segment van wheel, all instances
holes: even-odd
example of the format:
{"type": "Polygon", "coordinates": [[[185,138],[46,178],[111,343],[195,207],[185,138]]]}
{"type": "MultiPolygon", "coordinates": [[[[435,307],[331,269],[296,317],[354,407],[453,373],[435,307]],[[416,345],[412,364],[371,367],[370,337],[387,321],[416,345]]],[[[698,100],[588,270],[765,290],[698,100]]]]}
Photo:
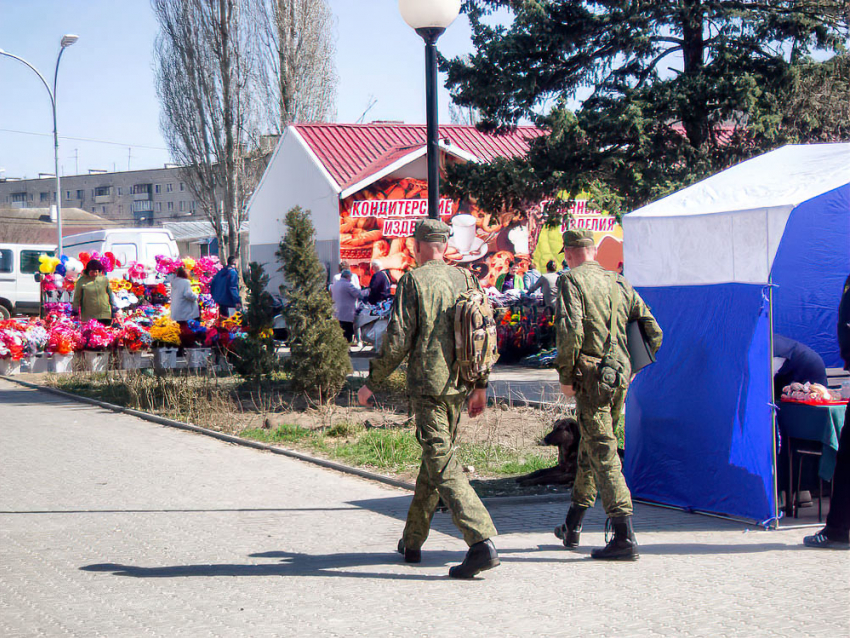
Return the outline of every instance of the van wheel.
{"type": "Polygon", "coordinates": [[[6,320],[11,318],[11,313],[9,309],[4,305],[0,303],[0,320],[6,320]]]}

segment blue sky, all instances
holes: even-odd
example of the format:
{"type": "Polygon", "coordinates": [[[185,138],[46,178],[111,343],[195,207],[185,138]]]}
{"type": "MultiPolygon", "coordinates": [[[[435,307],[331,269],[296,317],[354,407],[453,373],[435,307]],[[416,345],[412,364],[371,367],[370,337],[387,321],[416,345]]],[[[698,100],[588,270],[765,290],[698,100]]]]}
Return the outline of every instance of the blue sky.
{"type": "MultiPolygon", "coordinates": [[[[88,169],[123,170],[134,169],[158,167],[170,160],[159,130],[159,108],[153,83],[152,54],[157,26],[148,0],[0,0],[0,48],[29,60],[51,83],[61,35],[75,32],[81,39],[64,53],[60,67],[58,95],[60,136],[113,141],[115,145],[60,138],[60,174],[86,173],[88,169]]],[[[424,53],[421,39],[400,19],[396,0],[329,0],[337,20],[338,122],[356,122],[373,98],[377,101],[364,120],[402,120],[409,123],[424,122],[424,53]]],[[[34,73],[16,61],[0,55],[0,168],[7,177],[36,177],[39,172],[53,172],[52,123],[49,96],[34,73]],[[8,131],[22,131],[42,134],[30,135],[8,131]]],[[[441,52],[450,57],[472,51],[468,22],[462,15],[438,42],[441,52]]],[[[441,121],[448,122],[448,93],[440,86],[441,121]]]]}

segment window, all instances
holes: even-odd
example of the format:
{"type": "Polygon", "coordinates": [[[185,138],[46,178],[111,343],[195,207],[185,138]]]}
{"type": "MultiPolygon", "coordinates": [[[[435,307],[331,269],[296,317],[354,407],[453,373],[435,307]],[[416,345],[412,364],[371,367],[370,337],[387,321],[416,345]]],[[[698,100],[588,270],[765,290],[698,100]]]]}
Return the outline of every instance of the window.
{"type": "Polygon", "coordinates": [[[39,272],[40,263],[39,260],[40,255],[45,254],[51,256],[55,255],[54,251],[46,251],[22,250],[20,254],[20,272],[23,274],[34,274],[39,272]]]}
{"type": "Polygon", "coordinates": [[[166,183],[166,192],[168,193],[172,192],[173,188],[173,184],[172,183],[168,183],[167,185],[166,183]]]}
{"type": "Polygon", "coordinates": [[[132,194],[151,194],[151,184],[137,184],[132,187],[132,194]]]}
{"type": "Polygon", "coordinates": [[[167,209],[169,212],[173,212],[174,208],[174,202],[167,202],[167,209]]]}
{"type": "Polygon", "coordinates": [[[118,204],[118,211],[119,215],[123,213],[123,205],[118,204]]]}
{"type": "Polygon", "coordinates": [[[106,186],[102,187],[99,187],[95,189],[94,194],[96,197],[100,197],[107,196],[110,194],[110,187],[106,186]]]}
{"type": "Polygon", "coordinates": [[[27,202],[28,196],[27,192],[21,192],[17,193],[11,193],[11,201],[14,203],[23,203],[27,202]]]}
{"type": "Polygon", "coordinates": [[[123,191],[122,187],[118,187],[117,192],[117,193],[120,197],[123,193],[123,191]]]}
{"type": "Polygon", "coordinates": [[[84,190],[80,189],[76,191],[76,199],[81,200],[85,199],[84,198],[84,190]]]}
{"type": "Polygon", "coordinates": [[[141,200],[139,201],[134,201],[132,204],[132,208],[133,212],[153,212],[153,202],[149,200],[141,200]]]}
{"type": "Polygon", "coordinates": [[[6,249],[0,249],[0,273],[13,273],[13,254],[12,250],[6,249]]]}
{"type": "Polygon", "coordinates": [[[155,205],[156,212],[161,212],[162,210],[162,203],[160,202],[156,202],[155,205]]]}
{"type": "Polygon", "coordinates": [[[198,203],[194,200],[192,200],[190,204],[190,207],[191,211],[195,211],[196,209],[196,203],[198,203]]]}
{"type": "Polygon", "coordinates": [[[208,243],[201,243],[203,244],[199,244],[199,253],[201,257],[204,257],[209,256],[209,249],[210,247],[208,243]]]}
{"type": "Polygon", "coordinates": [[[106,207],[104,206],[102,206],[101,209],[102,214],[105,214],[106,212],[106,207]]]}
{"type": "Polygon", "coordinates": [[[123,264],[129,264],[130,262],[137,261],[138,258],[136,245],[131,243],[125,244],[113,244],[112,251],[116,258],[123,264]]]}
{"type": "Polygon", "coordinates": [[[66,192],[66,199],[71,199],[71,191],[69,190],[67,191],[66,192]]]}
{"type": "Polygon", "coordinates": [[[179,189],[182,193],[185,189],[185,185],[182,181],[179,185],[179,189]]]}
{"type": "Polygon", "coordinates": [[[180,212],[184,212],[185,210],[185,204],[186,202],[181,200],[179,203],[179,210],[180,212]]]}
{"type": "Polygon", "coordinates": [[[155,188],[155,193],[158,194],[159,194],[161,189],[161,185],[157,184],[156,184],[154,188],[155,188]]]}
{"type": "Polygon", "coordinates": [[[48,192],[41,192],[40,195],[40,202],[49,202],[50,200],[50,193],[48,192]]]}

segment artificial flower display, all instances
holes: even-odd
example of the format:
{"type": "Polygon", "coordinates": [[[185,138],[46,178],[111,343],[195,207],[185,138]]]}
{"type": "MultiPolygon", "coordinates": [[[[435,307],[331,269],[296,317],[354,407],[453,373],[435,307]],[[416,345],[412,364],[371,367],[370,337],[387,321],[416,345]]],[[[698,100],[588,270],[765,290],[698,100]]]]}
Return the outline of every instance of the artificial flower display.
{"type": "Polygon", "coordinates": [[[150,334],[154,342],[169,345],[180,345],[180,326],[174,321],[167,317],[163,316],[155,320],[150,330],[150,334]]]}

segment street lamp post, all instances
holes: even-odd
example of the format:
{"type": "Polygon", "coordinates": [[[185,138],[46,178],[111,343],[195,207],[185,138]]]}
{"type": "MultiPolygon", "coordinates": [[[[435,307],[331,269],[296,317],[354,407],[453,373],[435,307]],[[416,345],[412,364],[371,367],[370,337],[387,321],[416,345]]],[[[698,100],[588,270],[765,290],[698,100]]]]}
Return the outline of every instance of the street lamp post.
{"type": "Polygon", "coordinates": [[[61,190],[59,167],[59,150],[57,120],[56,92],[59,66],[64,49],[78,41],[78,35],[65,34],[60,41],[60,50],[56,62],[52,89],[42,74],[31,64],[23,58],[0,49],[0,55],[12,58],[22,63],[36,73],[48,92],[51,102],[53,122],[54,152],[57,224],[57,257],[61,257],[63,251],[62,238],[61,190]]]}
{"type": "Polygon", "coordinates": [[[439,155],[436,45],[437,40],[459,14],[461,0],[398,0],[399,10],[405,22],[421,36],[425,42],[426,82],[427,155],[428,195],[428,213],[430,218],[439,219],[439,155]]]}

